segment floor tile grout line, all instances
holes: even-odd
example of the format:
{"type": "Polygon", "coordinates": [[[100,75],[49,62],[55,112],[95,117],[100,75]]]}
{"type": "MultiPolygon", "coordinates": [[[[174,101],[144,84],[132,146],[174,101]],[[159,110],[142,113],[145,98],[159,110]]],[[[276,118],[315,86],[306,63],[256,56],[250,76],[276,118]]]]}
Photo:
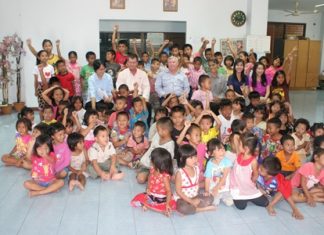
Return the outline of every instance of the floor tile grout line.
{"type": "Polygon", "coordinates": [[[98,234],[99,224],[99,218],[100,210],[101,194],[102,180],[99,185],[98,201],[98,206],[97,219],[97,223],[96,234],[98,234]]]}
{"type": "Polygon", "coordinates": [[[2,198],[0,198],[0,203],[1,201],[0,205],[0,209],[1,208],[5,198],[13,188],[15,184],[16,184],[18,180],[22,175],[21,173],[18,177],[17,176],[14,182],[13,182],[11,186],[2,198]]]}
{"type": "Polygon", "coordinates": [[[21,224],[17,233],[16,234],[18,235],[20,232],[26,220],[26,219],[28,216],[30,212],[30,211],[34,204],[36,200],[34,198],[32,199],[28,198],[31,200],[33,200],[24,218],[24,219],[21,224]]]}
{"type": "Polygon", "coordinates": [[[70,196],[70,192],[68,192],[66,197],[64,209],[62,213],[61,220],[60,218],[60,223],[58,225],[57,234],[59,234],[59,230],[60,230],[64,215],[67,207],[67,203],[70,196]]]}

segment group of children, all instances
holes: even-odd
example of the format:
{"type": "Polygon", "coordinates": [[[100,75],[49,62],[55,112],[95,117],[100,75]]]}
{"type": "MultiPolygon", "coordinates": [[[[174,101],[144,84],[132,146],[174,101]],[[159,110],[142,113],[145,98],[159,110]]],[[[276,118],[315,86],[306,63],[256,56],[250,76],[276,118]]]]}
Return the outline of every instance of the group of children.
{"type": "MultiPolygon", "coordinates": [[[[289,204],[296,219],[304,218],[295,203],[306,202],[311,206],[324,202],[324,123],[315,123],[311,126],[304,118],[295,119],[289,101],[289,77],[294,49],[284,61],[277,57],[270,66],[266,57],[261,57],[257,63],[257,56],[252,50],[249,54],[239,48],[235,49],[227,42],[233,54],[224,59],[220,52],[214,52],[215,39],[211,44],[211,48],[206,48],[210,41],[203,39],[200,51],[193,55],[191,45],[186,43],[181,51],[178,45],[165,41],[159,51],[159,59],[151,57],[144,51],[139,68],[147,72],[151,88],[151,103],[138,95],[138,85],[134,83],[134,90],[130,91],[125,83],[113,90],[113,108],[97,105],[95,109],[84,109],[88,86],[87,81],[94,72],[93,64],[97,56],[92,51],[85,54],[88,64],[82,67],[77,64],[77,52],[70,51],[66,60],[60,54],[60,41],[56,42],[58,55],[53,54],[51,41],[44,39],[43,50],[37,52],[28,39],[27,44],[32,53],[36,55],[38,63],[34,70],[35,94],[38,98],[41,123],[34,123],[34,110],[25,106],[19,114],[16,124],[16,143],[11,152],[2,157],[3,164],[31,170],[31,180],[25,181],[24,186],[32,196],[57,192],[67,182],[70,191],[77,187],[84,191],[87,179],[120,180],[124,177],[121,166],[136,170],[136,181],[141,184],[147,183],[146,191],[135,196],[131,202],[132,206],[150,209],[170,215],[175,210],[184,215],[215,209],[220,203],[243,210],[251,202],[258,206],[265,207],[270,215],[275,215],[275,206],[283,197],[289,204]],[[180,71],[188,77],[191,93],[178,96],[169,93],[163,100],[156,96],[155,81],[157,74],[167,71],[168,55],[178,58],[180,71]],[[149,113],[148,103],[155,109],[149,113]],[[150,121],[154,112],[154,121],[150,121]],[[282,69],[286,67],[287,75],[282,69]]],[[[113,35],[113,50],[108,50],[106,58],[106,68],[115,84],[119,72],[127,67],[127,42],[121,40],[116,44],[116,26],[113,35]]]]}

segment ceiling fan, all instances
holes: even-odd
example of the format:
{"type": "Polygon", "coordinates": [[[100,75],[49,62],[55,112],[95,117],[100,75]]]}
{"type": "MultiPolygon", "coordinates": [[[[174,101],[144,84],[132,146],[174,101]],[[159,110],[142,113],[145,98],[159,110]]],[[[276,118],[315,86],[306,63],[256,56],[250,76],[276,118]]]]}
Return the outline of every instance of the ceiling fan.
{"type": "MultiPolygon", "coordinates": [[[[314,9],[314,11],[300,11],[299,8],[299,3],[297,0],[295,3],[295,9],[291,10],[287,9],[285,11],[291,14],[284,15],[286,16],[298,16],[302,14],[315,14],[319,12],[317,9],[314,9]]],[[[316,6],[315,7],[315,8],[319,7],[323,5],[324,7],[324,4],[320,4],[316,6]]]]}

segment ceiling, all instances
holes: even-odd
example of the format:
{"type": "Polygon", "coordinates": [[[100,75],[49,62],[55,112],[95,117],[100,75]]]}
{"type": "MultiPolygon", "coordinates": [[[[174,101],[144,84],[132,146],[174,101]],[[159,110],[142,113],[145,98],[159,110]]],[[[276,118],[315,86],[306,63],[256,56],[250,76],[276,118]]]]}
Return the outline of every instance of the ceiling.
{"type": "MultiPolygon", "coordinates": [[[[277,9],[281,10],[290,9],[294,9],[296,0],[269,0],[269,9],[277,9]]],[[[314,10],[314,6],[318,4],[324,4],[324,0],[298,0],[299,4],[299,10],[304,11],[310,11],[314,10]]],[[[317,9],[321,11],[322,12],[324,12],[324,6],[317,9]]]]}

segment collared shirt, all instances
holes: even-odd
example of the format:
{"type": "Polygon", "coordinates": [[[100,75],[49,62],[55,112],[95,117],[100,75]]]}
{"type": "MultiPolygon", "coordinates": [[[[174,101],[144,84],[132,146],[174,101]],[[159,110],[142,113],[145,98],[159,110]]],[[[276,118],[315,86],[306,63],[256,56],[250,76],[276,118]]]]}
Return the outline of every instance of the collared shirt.
{"type": "Polygon", "coordinates": [[[199,70],[196,70],[193,65],[189,65],[188,70],[189,68],[189,80],[190,86],[194,89],[198,89],[198,81],[200,76],[204,74],[205,74],[205,72],[202,66],[201,66],[199,70]]]}
{"type": "Polygon", "coordinates": [[[125,84],[128,86],[129,90],[134,90],[134,83],[138,83],[138,89],[139,95],[142,95],[147,101],[149,100],[150,90],[150,86],[147,74],[143,71],[139,69],[138,68],[134,76],[129,69],[125,69],[118,74],[118,77],[116,82],[116,86],[117,90],[120,85],[125,84]]]}
{"type": "Polygon", "coordinates": [[[183,95],[183,93],[184,93],[188,94],[190,90],[188,80],[185,74],[184,74],[179,71],[175,74],[171,74],[169,70],[165,72],[161,72],[157,77],[155,85],[156,92],[158,93],[159,97],[162,97],[168,94],[173,93],[179,96],[183,95]]]}
{"type": "Polygon", "coordinates": [[[88,100],[87,102],[91,101],[91,98],[95,98],[96,100],[96,102],[98,102],[104,99],[104,98],[112,95],[113,85],[112,77],[108,74],[106,72],[100,80],[95,72],[94,74],[91,75],[88,81],[88,87],[89,85],[88,94],[88,100]]]}
{"type": "Polygon", "coordinates": [[[220,75],[216,75],[216,77],[209,73],[209,75],[212,81],[212,93],[214,97],[223,98],[224,98],[226,90],[227,90],[227,80],[224,76],[220,75]]]}
{"type": "Polygon", "coordinates": [[[105,146],[104,150],[102,149],[98,143],[94,143],[88,151],[89,161],[97,160],[98,163],[102,163],[109,159],[114,155],[116,154],[116,151],[112,143],[110,142],[105,146]]]}

